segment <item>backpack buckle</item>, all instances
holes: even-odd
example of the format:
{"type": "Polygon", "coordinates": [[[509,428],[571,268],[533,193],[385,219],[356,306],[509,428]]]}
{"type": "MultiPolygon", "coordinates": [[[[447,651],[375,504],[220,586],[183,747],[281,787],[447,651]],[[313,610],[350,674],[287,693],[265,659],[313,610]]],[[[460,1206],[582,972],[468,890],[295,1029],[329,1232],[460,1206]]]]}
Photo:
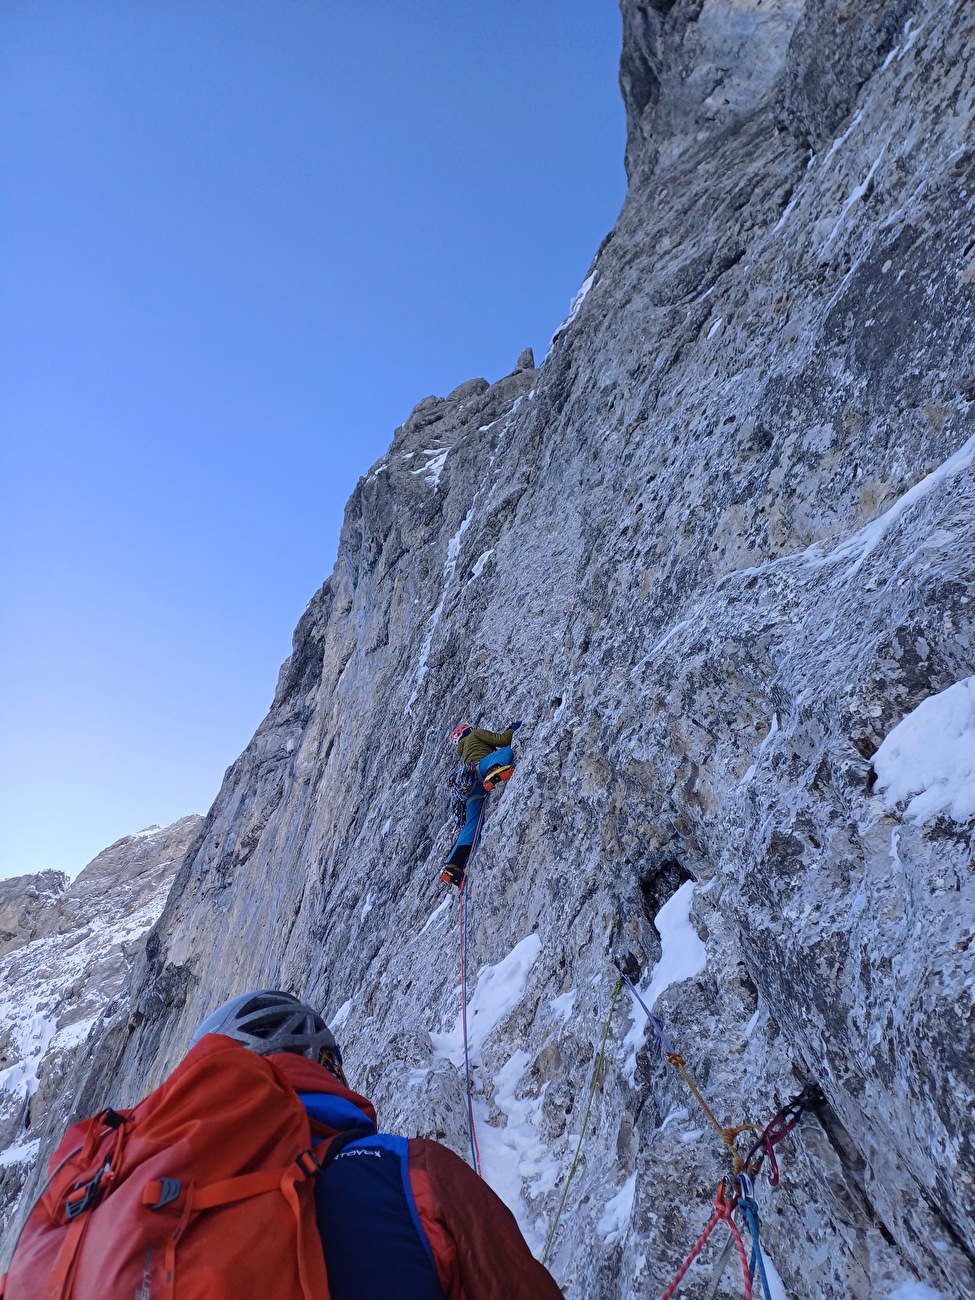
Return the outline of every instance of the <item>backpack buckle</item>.
{"type": "Polygon", "coordinates": [[[68,1221],[72,1221],[82,1213],[94,1207],[101,1198],[103,1192],[102,1181],[105,1176],[111,1177],[110,1164],[106,1162],[90,1179],[75,1184],[71,1191],[67,1194],[65,1204],[65,1214],[68,1221]]]}
{"type": "Polygon", "coordinates": [[[315,1177],[321,1172],[322,1166],[311,1149],[307,1149],[299,1154],[296,1161],[303,1175],[307,1178],[315,1177]]]}
{"type": "Polygon", "coordinates": [[[182,1193],[182,1181],[168,1176],[148,1182],[143,1192],[143,1204],[152,1210],[158,1210],[179,1200],[182,1193]]]}

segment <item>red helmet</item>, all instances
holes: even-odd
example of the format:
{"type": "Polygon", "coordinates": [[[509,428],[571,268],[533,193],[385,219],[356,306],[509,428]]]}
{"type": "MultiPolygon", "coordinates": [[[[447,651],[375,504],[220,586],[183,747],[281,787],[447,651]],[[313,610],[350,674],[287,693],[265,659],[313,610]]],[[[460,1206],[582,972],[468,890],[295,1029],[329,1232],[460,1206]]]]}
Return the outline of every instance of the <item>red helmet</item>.
{"type": "Polygon", "coordinates": [[[466,722],[462,722],[456,726],[450,735],[449,743],[453,745],[457,743],[461,738],[471,732],[473,728],[471,724],[466,722]]]}

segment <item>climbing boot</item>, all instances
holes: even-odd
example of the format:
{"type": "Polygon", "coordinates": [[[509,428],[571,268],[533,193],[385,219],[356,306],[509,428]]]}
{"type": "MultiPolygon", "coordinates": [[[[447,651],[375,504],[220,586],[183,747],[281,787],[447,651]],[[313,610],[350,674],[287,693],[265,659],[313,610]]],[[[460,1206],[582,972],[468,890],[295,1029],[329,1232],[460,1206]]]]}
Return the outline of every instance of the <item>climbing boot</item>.
{"type": "Polygon", "coordinates": [[[485,790],[491,791],[500,783],[506,783],[510,778],[514,770],[514,764],[498,764],[490,768],[483,778],[482,783],[485,790]]]}
{"type": "Polygon", "coordinates": [[[465,872],[463,866],[447,864],[442,871],[440,878],[443,883],[461,888],[464,882],[465,872]]]}

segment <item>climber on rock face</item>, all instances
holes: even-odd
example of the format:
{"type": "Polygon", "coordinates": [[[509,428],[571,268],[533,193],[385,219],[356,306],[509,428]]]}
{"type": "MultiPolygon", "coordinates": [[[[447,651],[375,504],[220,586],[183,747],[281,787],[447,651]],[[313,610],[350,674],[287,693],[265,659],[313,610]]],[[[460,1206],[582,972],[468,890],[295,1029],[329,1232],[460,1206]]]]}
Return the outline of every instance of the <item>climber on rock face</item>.
{"type": "Polygon", "coordinates": [[[340,1048],[319,1013],[290,994],[261,988],[232,998],[199,1024],[185,1059],[159,1088],[130,1112],[108,1110],[68,1131],[56,1155],[58,1167],[27,1222],[6,1280],[8,1300],[37,1300],[70,1292],[73,1300],[125,1300],[134,1295],[162,1295],[176,1278],[177,1292],[229,1300],[437,1300],[561,1300],[562,1292],[532,1255],[512,1214],[486,1183],[453,1152],[433,1140],[378,1133],[373,1104],[347,1087],[340,1048]],[[59,1290],[66,1269],[70,1285],[59,1290]]]}
{"type": "Polygon", "coordinates": [[[520,720],[511,724],[505,731],[498,733],[485,729],[473,729],[469,723],[462,723],[451,733],[451,743],[456,744],[458,758],[463,762],[476,764],[481,778],[488,790],[493,787],[488,783],[493,773],[513,765],[511,746],[514,734],[523,724],[520,720]]]}
{"type": "Polygon", "coordinates": [[[519,720],[500,733],[473,727],[470,723],[462,722],[450,733],[449,744],[455,745],[460,765],[451,777],[451,795],[452,811],[459,833],[447,858],[441,877],[444,882],[460,886],[463,882],[467,863],[478,836],[486,793],[508,780],[515,768],[511,746],[514,733],[523,723],[519,720]]]}

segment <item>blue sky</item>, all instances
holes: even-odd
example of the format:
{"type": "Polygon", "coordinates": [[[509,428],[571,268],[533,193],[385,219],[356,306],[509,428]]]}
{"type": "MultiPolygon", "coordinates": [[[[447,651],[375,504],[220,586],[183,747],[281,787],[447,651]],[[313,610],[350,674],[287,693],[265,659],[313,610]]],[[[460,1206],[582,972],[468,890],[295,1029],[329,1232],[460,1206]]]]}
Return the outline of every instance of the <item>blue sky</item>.
{"type": "Polygon", "coordinates": [[[623,200],[624,117],[616,82],[621,28],[615,0],[359,0],[6,0],[0,8],[0,653],[0,876],[51,867],[74,872],[117,837],[206,808],[267,709],[298,616],[332,568],[345,500],[417,400],[481,374],[491,381],[509,372],[525,345],[543,353],[623,200]]]}

